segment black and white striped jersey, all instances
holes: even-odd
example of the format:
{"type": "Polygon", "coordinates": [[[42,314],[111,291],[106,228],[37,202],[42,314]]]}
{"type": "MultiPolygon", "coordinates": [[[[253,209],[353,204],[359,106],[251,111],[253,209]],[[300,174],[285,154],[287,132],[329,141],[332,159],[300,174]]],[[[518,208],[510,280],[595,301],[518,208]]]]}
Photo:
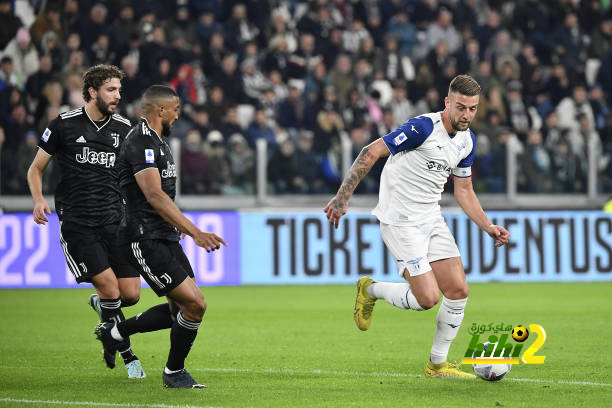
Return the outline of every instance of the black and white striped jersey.
{"type": "Polygon", "coordinates": [[[131,127],[129,120],[117,114],[110,115],[103,122],[94,122],[87,113],[84,106],[61,114],[49,123],[42,135],[38,145],[42,150],[55,157],[60,169],[61,175],[55,194],[55,206],[59,219],[87,226],[99,226],[118,222],[121,218],[121,205],[118,173],[115,167],[116,160],[119,154],[120,147],[131,127]]]}
{"type": "Polygon", "coordinates": [[[122,228],[120,240],[124,242],[131,242],[149,239],[159,239],[173,241],[179,241],[179,235],[177,229],[164,220],[147,201],[142,191],[136,182],[135,175],[144,170],[154,168],[159,171],[162,189],[173,201],[176,193],[176,168],[171,150],[165,139],[154,130],[150,128],[147,120],[143,118],[130,131],[121,150],[117,163],[117,168],[119,172],[121,191],[126,203],[126,228],[122,228]]]}

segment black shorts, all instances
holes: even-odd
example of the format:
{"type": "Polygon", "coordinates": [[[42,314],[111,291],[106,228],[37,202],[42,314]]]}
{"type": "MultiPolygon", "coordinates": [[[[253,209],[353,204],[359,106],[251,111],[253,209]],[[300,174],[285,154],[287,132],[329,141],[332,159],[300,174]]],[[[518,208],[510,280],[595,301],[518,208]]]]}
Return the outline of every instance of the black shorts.
{"type": "Polygon", "coordinates": [[[182,248],[178,242],[155,239],[150,239],[129,243],[123,245],[124,257],[129,260],[133,267],[137,268],[142,276],[158,296],[164,296],[188,278],[193,278],[194,274],[191,266],[182,248]]]}
{"type": "Polygon", "coordinates": [[[61,222],[60,227],[60,241],[69,268],[78,283],[91,282],[92,277],[111,267],[117,278],[126,278],[139,277],[138,270],[132,267],[121,251],[116,242],[118,224],[113,224],[96,227],[89,227],[69,222],[61,222]]]}

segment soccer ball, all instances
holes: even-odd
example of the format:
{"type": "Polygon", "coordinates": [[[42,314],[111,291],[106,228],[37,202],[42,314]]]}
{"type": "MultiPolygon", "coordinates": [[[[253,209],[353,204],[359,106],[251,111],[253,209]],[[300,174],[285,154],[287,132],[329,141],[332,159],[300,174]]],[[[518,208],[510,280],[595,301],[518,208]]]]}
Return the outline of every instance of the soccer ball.
{"type": "Polygon", "coordinates": [[[523,326],[522,325],[518,325],[512,329],[512,336],[515,341],[519,342],[523,342],[528,338],[529,334],[528,330],[523,326]]]}
{"type": "MultiPolygon", "coordinates": [[[[490,381],[498,381],[505,377],[510,371],[513,365],[506,363],[502,361],[510,357],[487,357],[501,360],[499,364],[472,364],[473,369],[475,374],[479,377],[485,380],[490,381]]],[[[496,347],[497,343],[493,343],[485,342],[484,345],[485,346],[483,352],[490,346],[494,348],[496,347]]],[[[475,354],[477,350],[475,350],[471,358],[476,358],[475,354]]]]}

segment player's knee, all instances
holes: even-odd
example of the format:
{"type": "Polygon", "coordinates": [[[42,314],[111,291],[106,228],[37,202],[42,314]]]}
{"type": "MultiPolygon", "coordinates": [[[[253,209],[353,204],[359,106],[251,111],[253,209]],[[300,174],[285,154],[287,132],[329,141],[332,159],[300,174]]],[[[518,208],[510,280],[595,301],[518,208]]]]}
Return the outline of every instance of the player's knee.
{"type": "Polygon", "coordinates": [[[205,312],[206,308],[206,302],[202,299],[193,299],[193,300],[185,304],[182,311],[183,316],[188,320],[193,321],[201,321],[205,312]]]}
{"type": "Polygon", "coordinates": [[[423,309],[427,310],[432,308],[439,302],[440,298],[440,294],[437,292],[429,292],[431,293],[426,293],[416,298],[419,304],[423,309]]]}
{"type": "Polygon", "coordinates": [[[469,288],[467,284],[460,287],[451,289],[445,293],[445,297],[452,300],[464,299],[468,297],[469,293],[469,288]]]}
{"type": "Polygon", "coordinates": [[[127,307],[132,306],[138,303],[139,299],[139,294],[122,294],[121,303],[122,307],[127,307]]]}

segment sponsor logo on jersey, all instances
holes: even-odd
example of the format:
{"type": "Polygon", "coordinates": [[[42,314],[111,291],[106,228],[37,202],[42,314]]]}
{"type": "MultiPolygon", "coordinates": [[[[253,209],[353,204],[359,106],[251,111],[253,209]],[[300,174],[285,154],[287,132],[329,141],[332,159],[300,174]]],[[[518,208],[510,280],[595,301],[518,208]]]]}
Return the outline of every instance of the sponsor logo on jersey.
{"type": "Polygon", "coordinates": [[[401,133],[393,139],[393,143],[397,146],[398,146],[407,140],[407,137],[403,131],[402,133],[401,133]]]}
{"type": "Polygon", "coordinates": [[[438,171],[445,172],[449,174],[450,174],[451,170],[452,170],[450,166],[446,166],[445,164],[437,163],[433,161],[428,161],[427,164],[427,169],[431,171],[438,171]]]}
{"type": "Polygon", "coordinates": [[[109,167],[114,167],[116,159],[116,154],[111,152],[97,152],[92,150],[88,147],[83,147],[83,150],[81,154],[76,154],[75,157],[77,162],[82,163],[98,164],[103,165],[108,168],[109,167]]]}
{"type": "Polygon", "coordinates": [[[175,178],[176,176],[176,165],[173,163],[167,162],[167,168],[162,170],[161,173],[162,178],[175,178]]]}
{"type": "Polygon", "coordinates": [[[148,163],[153,163],[155,162],[154,153],[153,149],[145,149],[145,162],[148,163]]]}
{"type": "Polygon", "coordinates": [[[76,142],[79,143],[85,143],[87,142],[85,138],[83,138],[85,137],[81,135],[80,137],[76,139],[76,142]]]}
{"type": "Polygon", "coordinates": [[[49,128],[46,128],[42,135],[41,140],[42,140],[46,143],[47,143],[51,134],[51,132],[49,128]]]}

